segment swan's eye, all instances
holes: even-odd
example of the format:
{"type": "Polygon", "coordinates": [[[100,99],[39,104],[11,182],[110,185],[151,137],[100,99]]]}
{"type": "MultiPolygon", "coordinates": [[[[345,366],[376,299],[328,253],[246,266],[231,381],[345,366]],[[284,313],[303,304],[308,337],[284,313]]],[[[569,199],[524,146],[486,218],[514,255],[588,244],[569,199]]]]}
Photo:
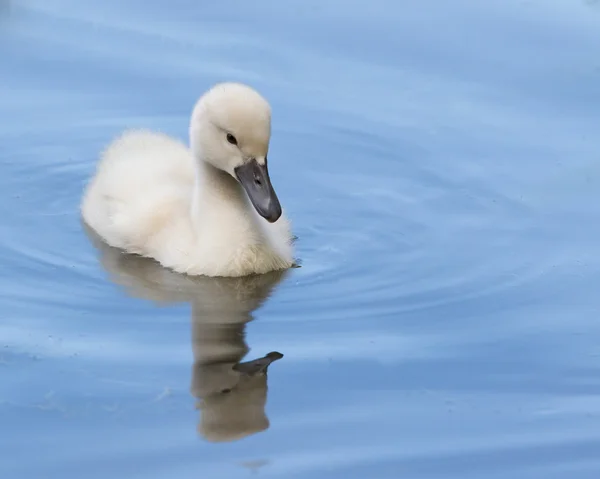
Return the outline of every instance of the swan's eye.
{"type": "Polygon", "coordinates": [[[237,145],[237,140],[232,134],[228,133],[227,136],[227,140],[230,144],[235,145],[237,145]]]}

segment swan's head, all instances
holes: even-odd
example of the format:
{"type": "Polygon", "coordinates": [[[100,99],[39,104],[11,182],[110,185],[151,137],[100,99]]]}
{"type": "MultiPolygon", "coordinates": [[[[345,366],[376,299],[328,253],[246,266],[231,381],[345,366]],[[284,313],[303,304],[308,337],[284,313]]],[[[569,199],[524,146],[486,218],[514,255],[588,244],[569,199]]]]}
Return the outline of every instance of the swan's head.
{"type": "Polygon", "coordinates": [[[268,102],[258,93],[250,87],[236,83],[222,83],[214,86],[199,99],[192,114],[190,129],[190,143],[196,158],[230,174],[242,185],[257,212],[269,222],[276,222],[282,213],[281,205],[271,184],[267,164],[267,158],[271,129],[271,110],[268,102]]]}

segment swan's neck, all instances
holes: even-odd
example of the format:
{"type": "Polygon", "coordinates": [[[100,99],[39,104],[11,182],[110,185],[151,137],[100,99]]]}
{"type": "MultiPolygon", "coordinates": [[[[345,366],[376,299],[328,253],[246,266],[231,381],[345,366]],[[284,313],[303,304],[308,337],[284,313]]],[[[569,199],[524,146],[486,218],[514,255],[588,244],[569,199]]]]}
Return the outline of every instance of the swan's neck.
{"type": "Polygon", "coordinates": [[[245,192],[241,186],[232,176],[204,161],[196,161],[196,178],[191,209],[192,222],[197,232],[204,231],[221,231],[229,236],[230,242],[238,229],[241,234],[247,234],[249,228],[254,229],[256,221],[254,212],[245,192]]]}

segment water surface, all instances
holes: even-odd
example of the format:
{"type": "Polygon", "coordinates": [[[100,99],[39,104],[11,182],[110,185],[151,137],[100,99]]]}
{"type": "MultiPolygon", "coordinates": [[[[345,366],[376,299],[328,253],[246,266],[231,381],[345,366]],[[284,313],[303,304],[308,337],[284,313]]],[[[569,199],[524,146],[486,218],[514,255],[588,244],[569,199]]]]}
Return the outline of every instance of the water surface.
{"type": "Polygon", "coordinates": [[[12,478],[194,478],[198,477],[375,478],[597,478],[600,471],[600,258],[597,245],[600,234],[600,10],[597,2],[566,0],[424,1],[420,2],[316,0],[214,2],[117,0],[12,0],[0,18],[0,267],[0,422],[0,474],[12,478]],[[274,118],[270,160],[272,181],[294,225],[302,267],[281,275],[219,282],[177,276],[139,258],[126,257],[87,236],[77,213],[82,190],[104,145],[125,127],[152,127],[186,140],[188,115],[196,98],[215,81],[247,81],[272,102],[274,118]],[[276,351],[284,354],[263,375],[241,374],[234,366],[276,351]]]}

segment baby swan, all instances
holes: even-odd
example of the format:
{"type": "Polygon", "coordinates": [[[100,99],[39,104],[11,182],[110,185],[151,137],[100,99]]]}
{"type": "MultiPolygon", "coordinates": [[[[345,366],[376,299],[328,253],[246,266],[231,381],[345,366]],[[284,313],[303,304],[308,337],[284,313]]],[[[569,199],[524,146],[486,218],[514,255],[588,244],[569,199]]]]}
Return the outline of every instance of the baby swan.
{"type": "Polygon", "coordinates": [[[239,83],[222,83],[214,86],[199,99],[192,112],[189,130],[190,148],[178,141],[163,134],[142,130],[127,131],[109,145],[102,155],[95,174],[84,193],[81,207],[83,220],[108,244],[131,253],[153,258],[167,268],[191,275],[222,276],[243,276],[290,268],[293,264],[292,237],[288,220],[283,213],[269,176],[267,158],[271,129],[271,111],[268,102],[252,88],[239,83]]]}

